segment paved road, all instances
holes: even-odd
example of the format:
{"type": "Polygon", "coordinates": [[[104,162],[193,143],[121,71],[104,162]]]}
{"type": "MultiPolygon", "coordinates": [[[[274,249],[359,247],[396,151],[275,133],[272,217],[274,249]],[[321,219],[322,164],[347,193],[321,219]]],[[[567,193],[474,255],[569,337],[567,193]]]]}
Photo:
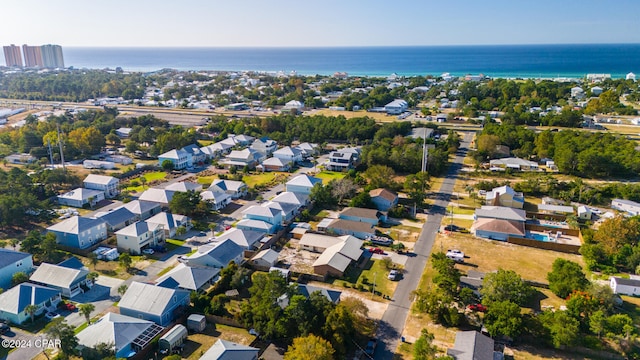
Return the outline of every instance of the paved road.
{"type": "Polygon", "coordinates": [[[459,149],[439,191],[437,200],[430,210],[429,214],[414,248],[416,256],[408,258],[406,263],[404,277],[399,283],[391,302],[381,320],[376,336],[381,340],[381,346],[376,352],[375,359],[386,360],[391,360],[398,345],[413,300],[411,294],[418,286],[443,218],[453,190],[457,175],[461,168],[473,135],[472,133],[466,133],[459,149]]]}

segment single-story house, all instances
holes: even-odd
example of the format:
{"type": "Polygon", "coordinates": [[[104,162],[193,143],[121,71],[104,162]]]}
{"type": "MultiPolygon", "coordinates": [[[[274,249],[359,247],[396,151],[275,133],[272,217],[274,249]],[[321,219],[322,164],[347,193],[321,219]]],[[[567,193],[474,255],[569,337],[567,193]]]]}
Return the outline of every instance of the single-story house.
{"type": "Polygon", "coordinates": [[[29,164],[34,163],[37,159],[33,156],[27,153],[16,153],[18,154],[13,154],[9,155],[4,158],[8,163],[15,164],[29,164]]]}
{"type": "Polygon", "coordinates": [[[258,165],[262,171],[276,171],[285,172],[291,170],[291,162],[276,157],[272,157],[267,159],[262,162],[262,164],[258,165]]]}
{"type": "Polygon", "coordinates": [[[361,222],[342,219],[335,219],[329,223],[326,227],[326,231],[335,233],[339,235],[351,235],[361,239],[366,239],[370,237],[375,235],[375,228],[371,223],[367,222],[361,222]]]}
{"type": "Polygon", "coordinates": [[[246,250],[250,250],[259,248],[261,240],[265,237],[264,232],[253,231],[249,230],[245,230],[237,228],[233,228],[226,231],[219,236],[214,239],[215,243],[226,241],[224,240],[230,239],[238,245],[242,247],[246,250]]]}
{"type": "Polygon", "coordinates": [[[477,237],[486,238],[488,239],[505,241],[510,237],[525,237],[526,233],[524,222],[512,220],[481,218],[474,222],[471,228],[471,232],[477,237]]]}
{"type": "Polygon", "coordinates": [[[591,220],[592,216],[592,213],[591,208],[587,207],[589,206],[582,205],[578,207],[577,212],[577,217],[582,220],[591,220]]]}
{"type": "Polygon", "coordinates": [[[522,209],[525,201],[524,196],[521,192],[516,192],[514,189],[507,185],[498,187],[491,190],[486,193],[486,205],[497,206],[511,207],[513,208],[522,209]]]}
{"type": "Polygon", "coordinates": [[[575,212],[573,207],[571,206],[558,205],[544,204],[539,204],[538,206],[537,204],[538,212],[544,213],[557,214],[572,214],[575,212]]]}
{"type": "Polygon", "coordinates": [[[285,185],[286,191],[300,194],[309,195],[314,185],[318,183],[322,183],[322,180],[305,174],[299,175],[288,181],[285,185]]]}
{"type": "Polygon", "coordinates": [[[153,224],[157,224],[162,225],[165,234],[165,238],[173,238],[176,234],[176,230],[180,227],[184,227],[186,231],[190,230],[192,228],[192,224],[190,218],[184,215],[168,213],[169,212],[161,212],[146,220],[147,223],[153,224]]]}
{"type": "Polygon", "coordinates": [[[359,260],[363,253],[362,246],[363,242],[360,240],[352,236],[342,236],[343,241],[329,247],[321,254],[313,264],[314,273],[321,275],[329,275],[337,277],[342,277],[350,264],[359,260]]]}
{"type": "Polygon", "coordinates": [[[513,157],[497,159],[490,160],[490,167],[493,168],[511,169],[523,171],[537,171],[539,167],[537,162],[527,160],[513,157]]]}
{"type": "Polygon", "coordinates": [[[0,248],[0,289],[7,289],[11,288],[13,275],[18,272],[23,272],[28,275],[33,271],[33,256],[28,253],[2,248],[0,248]]]}
{"type": "Polygon", "coordinates": [[[369,223],[374,226],[377,226],[381,222],[386,221],[386,215],[380,211],[375,209],[360,208],[354,207],[346,207],[339,215],[340,219],[348,220],[358,222],[364,222],[369,223]]]}
{"type": "Polygon", "coordinates": [[[369,194],[373,203],[375,204],[377,209],[381,211],[386,211],[398,205],[398,196],[395,192],[381,188],[370,190],[369,194]]]}
{"type": "Polygon", "coordinates": [[[174,289],[177,288],[190,291],[204,291],[218,279],[219,269],[209,267],[193,266],[188,266],[182,263],[180,263],[164,275],[158,278],[155,282],[157,286],[166,287],[174,289]]]}
{"type": "Polygon", "coordinates": [[[130,225],[116,232],[118,250],[121,252],[129,252],[135,254],[141,254],[143,248],[150,246],[152,247],[164,244],[165,240],[165,236],[164,225],[157,223],[152,223],[148,221],[140,221],[130,225]]]}
{"type": "Polygon", "coordinates": [[[250,262],[252,266],[258,269],[264,270],[266,271],[273,267],[277,264],[278,260],[279,254],[278,252],[272,249],[266,249],[259,252],[251,258],[250,262]]]}
{"type": "Polygon", "coordinates": [[[122,205],[127,209],[138,216],[140,220],[145,220],[160,212],[161,212],[162,208],[160,204],[155,202],[150,201],[138,200],[134,200],[122,205]]]}
{"type": "Polygon", "coordinates": [[[460,276],[460,287],[464,287],[468,288],[472,290],[476,296],[481,297],[480,290],[483,284],[484,276],[485,278],[485,273],[473,270],[469,270],[466,276],[460,276]]]}
{"type": "Polygon", "coordinates": [[[508,207],[496,206],[483,206],[479,209],[476,209],[474,216],[474,219],[478,219],[485,218],[495,219],[512,220],[520,222],[526,222],[526,212],[525,210],[508,207]]]}
{"type": "Polygon", "coordinates": [[[200,357],[200,360],[258,360],[259,349],[252,347],[239,344],[230,341],[219,339],[200,357]]]}
{"type": "Polygon", "coordinates": [[[31,282],[52,288],[60,291],[62,296],[67,298],[71,298],[84,292],[83,288],[88,289],[91,283],[87,278],[89,271],[84,268],[76,269],[63,266],[46,263],[41,263],[30,277],[31,282]]]}
{"type": "Polygon", "coordinates": [[[170,190],[154,188],[150,188],[145,191],[139,196],[138,200],[143,201],[149,201],[157,203],[163,206],[168,206],[168,205],[172,199],[175,192],[170,190]]]}
{"type": "Polygon", "coordinates": [[[134,281],[130,285],[127,290],[118,303],[120,310],[120,314],[133,317],[152,321],[161,326],[167,326],[182,313],[188,308],[190,301],[190,292],[184,290],[167,288],[134,281]]]}
{"type": "Polygon", "coordinates": [[[242,264],[244,253],[244,248],[230,239],[227,239],[217,243],[204,245],[199,247],[197,252],[187,257],[187,265],[192,266],[205,266],[217,268],[224,268],[232,261],[238,264],[242,264]]]}
{"type": "Polygon", "coordinates": [[[84,179],[83,184],[84,188],[103,191],[106,198],[112,198],[118,195],[120,191],[119,186],[119,179],[111,176],[98,175],[94,174],[90,174],[84,179]]]}
{"type": "Polygon", "coordinates": [[[66,246],[82,249],[88,248],[95,244],[99,243],[107,238],[107,226],[105,221],[101,219],[95,219],[78,216],[73,216],[47,228],[48,232],[53,232],[56,236],[57,243],[66,246]]]}
{"type": "Polygon", "coordinates": [[[109,312],[98,320],[88,326],[77,334],[79,347],[90,348],[94,348],[100,344],[108,344],[112,346],[116,358],[130,358],[136,353],[148,347],[162,332],[164,328],[151,321],[145,320],[138,318],[109,312]]]}
{"type": "Polygon", "coordinates": [[[110,232],[114,232],[119,230],[140,220],[139,215],[135,214],[125,207],[121,207],[105,212],[100,212],[95,215],[95,218],[100,219],[106,222],[107,230],[110,232]]]}
{"type": "Polygon", "coordinates": [[[0,294],[0,319],[6,321],[16,324],[22,324],[32,316],[26,311],[26,307],[30,305],[35,305],[37,309],[34,314],[35,316],[40,315],[50,309],[55,309],[57,305],[61,300],[60,291],[48,287],[26,282],[15,286],[1,293],[0,294]]]}
{"type": "Polygon", "coordinates": [[[503,359],[502,353],[498,352],[494,355],[494,340],[491,338],[473,330],[469,331],[458,331],[456,334],[455,342],[453,347],[447,350],[447,354],[457,360],[499,360],[503,359]]]}
{"type": "Polygon", "coordinates": [[[611,204],[611,208],[623,212],[625,212],[632,216],[636,216],[640,214],[640,203],[628,200],[622,199],[612,199],[611,204]]]}
{"type": "Polygon", "coordinates": [[[214,180],[208,190],[214,191],[221,191],[226,193],[231,196],[232,199],[237,199],[247,195],[248,189],[247,185],[243,181],[227,180],[217,179],[219,180],[214,180]]]}
{"type": "Polygon", "coordinates": [[[614,294],[619,294],[631,296],[640,296],[640,280],[636,279],[627,279],[619,277],[610,277],[610,286],[614,294]]]}
{"type": "Polygon", "coordinates": [[[77,188],[68,192],[57,196],[58,202],[61,205],[70,206],[80,208],[87,206],[92,207],[101,201],[105,199],[104,191],[98,190],[94,190],[83,188],[77,188]]]}
{"type": "MultiPolygon", "coordinates": [[[[301,295],[308,299],[310,298],[311,294],[316,293],[316,292],[323,296],[332,303],[337,305],[340,301],[341,293],[342,292],[320,287],[304,284],[298,284],[296,291],[298,295],[301,295]]],[[[278,305],[283,309],[289,305],[289,298],[287,293],[281,295],[277,300],[278,305]]]]}

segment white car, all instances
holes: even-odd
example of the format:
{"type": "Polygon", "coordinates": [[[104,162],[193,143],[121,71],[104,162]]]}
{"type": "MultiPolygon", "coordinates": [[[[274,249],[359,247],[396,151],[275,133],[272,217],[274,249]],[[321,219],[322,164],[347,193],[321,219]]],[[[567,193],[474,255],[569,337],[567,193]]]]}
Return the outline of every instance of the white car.
{"type": "Polygon", "coordinates": [[[391,270],[389,274],[388,275],[388,279],[394,281],[398,278],[400,274],[399,273],[397,270],[391,270]]]}
{"type": "Polygon", "coordinates": [[[147,249],[143,249],[142,252],[143,254],[150,255],[154,254],[155,251],[153,249],[149,249],[149,248],[147,249]]]}
{"type": "Polygon", "coordinates": [[[54,312],[47,312],[45,315],[45,316],[48,320],[52,320],[56,318],[61,317],[61,315],[54,312]]]}

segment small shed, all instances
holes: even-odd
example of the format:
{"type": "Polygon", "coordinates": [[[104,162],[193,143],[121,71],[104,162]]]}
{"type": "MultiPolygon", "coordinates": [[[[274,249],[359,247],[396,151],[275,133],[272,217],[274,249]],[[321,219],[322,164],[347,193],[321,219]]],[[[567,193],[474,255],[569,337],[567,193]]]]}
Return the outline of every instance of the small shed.
{"type": "Polygon", "coordinates": [[[187,319],[187,327],[190,331],[195,332],[199,332],[203,331],[206,327],[206,318],[204,315],[198,314],[191,314],[187,319]]]}
{"type": "Polygon", "coordinates": [[[188,335],[187,329],[181,324],[177,324],[164,335],[159,339],[158,343],[160,351],[165,350],[170,353],[173,349],[183,344],[188,335]]]}

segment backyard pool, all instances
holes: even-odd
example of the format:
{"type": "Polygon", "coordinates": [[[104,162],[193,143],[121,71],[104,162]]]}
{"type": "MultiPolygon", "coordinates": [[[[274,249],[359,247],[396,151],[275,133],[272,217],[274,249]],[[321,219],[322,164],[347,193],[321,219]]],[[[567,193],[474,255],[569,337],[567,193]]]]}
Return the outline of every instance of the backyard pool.
{"type": "Polygon", "coordinates": [[[549,236],[545,234],[533,233],[531,233],[530,236],[532,239],[545,242],[549,242],[549,236]]]}

